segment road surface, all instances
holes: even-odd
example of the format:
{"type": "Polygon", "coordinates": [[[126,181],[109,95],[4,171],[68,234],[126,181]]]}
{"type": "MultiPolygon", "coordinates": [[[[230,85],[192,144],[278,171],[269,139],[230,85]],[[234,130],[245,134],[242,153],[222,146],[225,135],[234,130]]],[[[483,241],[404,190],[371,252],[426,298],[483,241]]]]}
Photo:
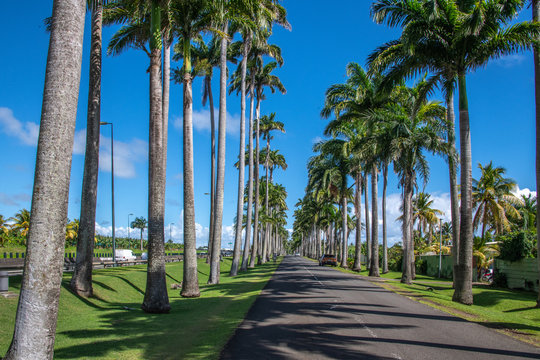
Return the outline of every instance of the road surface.
{"type": "Polygon", "coordinates": [[[418,359],[540,359],[540,349],[513,339],[480,325],[463,320],[384,289],[357,276],[340,272],[328,267],[320,267],[314,262],[298,257],[286,257],[248,313],[246,318],[222,351],[221,359],[418,359]]]}

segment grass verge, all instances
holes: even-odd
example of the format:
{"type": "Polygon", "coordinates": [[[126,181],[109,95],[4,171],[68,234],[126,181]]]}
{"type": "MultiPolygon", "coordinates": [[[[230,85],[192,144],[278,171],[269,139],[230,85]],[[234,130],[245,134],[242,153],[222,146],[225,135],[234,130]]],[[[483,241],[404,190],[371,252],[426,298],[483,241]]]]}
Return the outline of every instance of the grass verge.
{"type": "MultiPolygon", "coordinates": [[[[163,315],[147,314],[140,310],[146,282],[146,265],[98,270],[94,271],[94,298],[86,299],[75,296],[69,289],[70,274],[64,275],[61,292],[55,350],[55,359],[91,358],[108,359],[213,359],[218,357],[220,351],[239,324],[279,264],[267,263],[234,277],[227,276],[232,260],[225,258],[221,268],[221,283],[217,285],[206,285],[210,268],[203,259],[199,260],[199,278],[201,297],[196,299],[182,299],[178,290],[170,290],[170,283],[181,283],[183,270],[182,263],[168,263],[166,269],[171,312],[163,315]]],[[[5,354],[11,341],[18,298],[0,298],[0,355],[5,354]]],[[[10,278],[10,291],[18,292],[20,287],[20,277],[10,278]]]]}

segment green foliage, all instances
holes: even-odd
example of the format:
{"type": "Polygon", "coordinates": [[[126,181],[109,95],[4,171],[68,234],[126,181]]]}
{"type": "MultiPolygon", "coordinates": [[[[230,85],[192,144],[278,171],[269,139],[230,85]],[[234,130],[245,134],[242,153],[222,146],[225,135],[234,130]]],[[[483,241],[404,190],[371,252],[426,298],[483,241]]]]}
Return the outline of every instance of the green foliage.
{"type": "Polygon", "coordinates": [[[493,281],[492,285],[495,287],[506,288],[508,287],[507,278],[505,273],[499,271],[499,269],[495,268],[493,276],[493,281]]]}
{"type": "Polygon", "coordinates": [[[388,265],[390,270],[393,271],[398,271],[398,272],[402,270],[403,252],[402,244],[398,243],[387,249],[389,250],[388,251],[388,265]]]}
{"type": "Polygon", "coordinates": [[[536,251],[536,233],[529,231],[518,231],[510,233],[498,237],[500,252],[499,259],[510,261],[517,261],[525,258],[537,256],[536,251]]]}
{"type": "Polygon", "coordinates": [[[427,275],[427,261],[423,259],[419,259],[415,261],[416,273],[425,275],[426,273],[427,275]]]}

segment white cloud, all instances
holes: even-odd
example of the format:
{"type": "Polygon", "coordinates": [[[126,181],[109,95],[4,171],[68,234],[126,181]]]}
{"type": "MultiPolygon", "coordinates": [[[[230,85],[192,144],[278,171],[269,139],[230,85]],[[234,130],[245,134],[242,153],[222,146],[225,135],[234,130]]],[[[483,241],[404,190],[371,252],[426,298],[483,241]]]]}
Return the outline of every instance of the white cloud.
{"type": "Polygon", "coordinates": [[[521,189],[516,184],[516,188],[511,193],[520,198],[521,198],[521,195],[524,195],[525,197],[529,197],[527,196],[531,195],[534,197],[536,197],[536,191],[531,191],[529,188],[521,189]]]}
{"type": "MultiPolygon", "coordinates": [[[[134,137],[131,141],[125,142],[114,139],[114,168],[115,176],[126,178],[132,178],[136,176],[135,163],[146,161],[148,154],[148,142],[134,137]]],[[[99,167],[101,171],[111,172],[111,147],[110,138],[100,134],[100,150],[99,167]]],[[[79,155],[84,155],[85,151],[86,135],[86,130],[80,130],[75,133],[73,153],[79,155]]]]}
{"type": "MultiPolygon", "coordinates": [[[[210,115],[210,111],[207,109],[202,109],[193,111],[193,127],[196,131],[203,132],[210,132],[211,128],[210,115]]],[[[226,128],[227,134],[231,135],[235,135],[239,134],[240,118],[240,114],[231,114],[227,111],[226,120],[226,128]]],[[[183,116],[175,116],[173,122],[174,128],[181,130],[183,127],[183,116]]],[[[219,120],[219,110],[216,108],[214,111],[216,137],[217,135],[219,120]]],[[[249,121],[246,117],[246,123],[249,121]]]]}
{"type": "Polygon", "coordinates": [[[520,54],[511,54],[513,55],[508,55],[503,57],[496,60],[495,59],[495,63],[503,67],[507,68],[514,67],[520,65],[523,61],[527,60],[525,56],[520,54]]]}
{"type": "Polygon", "coordinates": [[[4,107],[0,107],[0,128],[2,132],[10,136],[18,138],[23,144],[32,146],[36,146],[37,144],[39,132],[39,126],[37,123],[29,122],[24,123],[14,117],[13,112],[11,109],[4,107]]]}

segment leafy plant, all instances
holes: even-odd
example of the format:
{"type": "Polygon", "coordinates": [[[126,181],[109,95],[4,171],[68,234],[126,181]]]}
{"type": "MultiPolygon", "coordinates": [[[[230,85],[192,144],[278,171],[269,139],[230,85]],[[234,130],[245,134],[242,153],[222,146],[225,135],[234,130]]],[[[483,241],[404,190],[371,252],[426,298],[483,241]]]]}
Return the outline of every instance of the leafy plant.
{"type": "Polygon", "coordinates": [[[423,259],[418,259],[417,261],[416,259],[415,265],[417,274],[423,274],[423,275],[427,274],[427,261],[423,259]]]}
{"type": "Polygon", "coordinates": [[[507,279],[506,274],[499,271],[499,269],[495,269],[494,272],[492,285],[496,287],[507,288],[508,284],[507,283],[507,279]]]}
{"type": "Polygon", "coordinates": [[[525,258],[534,257],[535,243],[536,237],[534,232],[528,231],[517,231],[498,237],[500,252],[499,259],[510,261],[518,261],[525,258]]]}

